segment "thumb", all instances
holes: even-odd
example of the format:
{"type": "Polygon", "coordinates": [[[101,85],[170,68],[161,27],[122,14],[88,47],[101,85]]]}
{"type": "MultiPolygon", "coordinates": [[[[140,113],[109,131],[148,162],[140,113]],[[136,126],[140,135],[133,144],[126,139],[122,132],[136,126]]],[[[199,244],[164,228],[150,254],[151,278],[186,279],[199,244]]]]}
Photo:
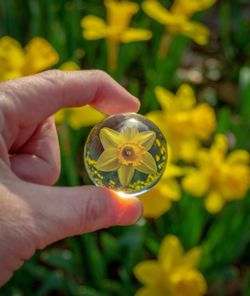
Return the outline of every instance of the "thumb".
{"type": "Polygon", "coordinates": [[[135,223],[139,219],[142,214],[142,206],[139,200],[134,197],[130,197],[124,198],[119,196],[113,192],[106,189],[92,186],[73,187],[51,187],[29,183],[29,188],[25,199],[29,206],[32,220],[34,241],[36,248],[41,249],[51,243],[66,237],[80,234],[115,225],[127,225],[135,223]]]}

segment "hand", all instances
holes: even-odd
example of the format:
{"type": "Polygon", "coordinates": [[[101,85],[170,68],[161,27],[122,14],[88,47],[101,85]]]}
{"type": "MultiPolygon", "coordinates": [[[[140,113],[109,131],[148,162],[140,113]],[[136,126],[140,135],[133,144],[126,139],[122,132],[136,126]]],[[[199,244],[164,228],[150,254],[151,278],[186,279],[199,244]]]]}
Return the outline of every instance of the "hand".
{"type": "Polygon", "coordinates": [[[66,107],[81,106],[85,104],[90,104],[101,111],[110,114],[133,111],[137,111],[140,103],[106,74],[100,71],[76,71],[72,72],[50,71],[33,76],[10,81],[0,84],[0,286],[10,279],[12,273],[22,265],[24,261],[32,256],[36,249],[42,249],[51,243],[66,237],[80,234],[115,225],[127,225],[136,222],[142,213],[141,203],[135,198],[123,199],[110,191],[92,186],[74,187],[53,187],[49,186],[58,179],[60,168],[60,153],[56,129],[52,115],[61,108],[66,107]]]}

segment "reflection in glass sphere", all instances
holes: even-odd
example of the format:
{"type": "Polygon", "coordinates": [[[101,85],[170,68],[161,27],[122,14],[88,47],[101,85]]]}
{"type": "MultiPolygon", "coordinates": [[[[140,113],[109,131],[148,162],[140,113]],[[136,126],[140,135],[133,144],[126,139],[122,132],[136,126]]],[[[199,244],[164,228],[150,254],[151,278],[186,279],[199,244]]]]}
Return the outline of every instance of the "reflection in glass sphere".
{"type": "Polygon", "coordinates": [[[85,144],[84,155],[85,166],[92,181],[98,186],[105,187],[120,192],[131,195],[139,195],[151,189],[159,180],[164,171],[167,159],[167,145],[163,135],[157,126],[149,120],[143,116],[135,113],[126,113],[111,116],[107,118],[92,129],[85,144]]]}

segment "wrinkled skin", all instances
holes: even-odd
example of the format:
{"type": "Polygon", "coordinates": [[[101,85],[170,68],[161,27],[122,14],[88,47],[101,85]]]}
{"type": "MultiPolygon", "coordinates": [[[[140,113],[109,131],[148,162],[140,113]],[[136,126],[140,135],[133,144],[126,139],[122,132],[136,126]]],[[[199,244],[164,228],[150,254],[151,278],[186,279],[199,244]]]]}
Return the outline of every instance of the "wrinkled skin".
{"type": "Polygon", "coordinates": [[[140,202],[135,198],[123,199],[108,190],[92,186],[74,187],[50,187],[58,178],[60,171],[60,153],[56,129],[52,115],[61,108],[66,107],[81,106],[85,104],[90,104],[102,112],[109,114],[124,112],[137,111],[139,107],[139,102],[104,72],[96,70],[75,72],[48,71],[37,75],[14,80],[0,84],[0,286],[9,280],[15,270],[34,254],[35,250],[45,248],[48,244],[69,236],[80,234],[115,225],[126,225],[136,222],[141,215],[142,211],[140,202]]]}

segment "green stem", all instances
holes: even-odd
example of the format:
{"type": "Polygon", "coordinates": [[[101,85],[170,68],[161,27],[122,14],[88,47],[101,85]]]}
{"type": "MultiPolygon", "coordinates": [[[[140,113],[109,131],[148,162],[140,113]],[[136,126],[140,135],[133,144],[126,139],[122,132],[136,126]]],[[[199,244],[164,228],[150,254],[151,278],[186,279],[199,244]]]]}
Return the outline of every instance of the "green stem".
{"type": "Polygon", "coordinates": [[[159,51],[158,53],[159,57],[163,59],[167,57],[169,50],[170,47],[172,42],[172,36],[166,33],[164,33],[161,39],[160,44],[159,51]]]}
{"type": "Polygon", "coordinates": [[[108,40],[107,42],[108,56],[108,68],[110,71],[114,71],[115,70],[117,66],[117,62],[119,50],[119,42],[117,41],[112,40],[108,40]]]}

